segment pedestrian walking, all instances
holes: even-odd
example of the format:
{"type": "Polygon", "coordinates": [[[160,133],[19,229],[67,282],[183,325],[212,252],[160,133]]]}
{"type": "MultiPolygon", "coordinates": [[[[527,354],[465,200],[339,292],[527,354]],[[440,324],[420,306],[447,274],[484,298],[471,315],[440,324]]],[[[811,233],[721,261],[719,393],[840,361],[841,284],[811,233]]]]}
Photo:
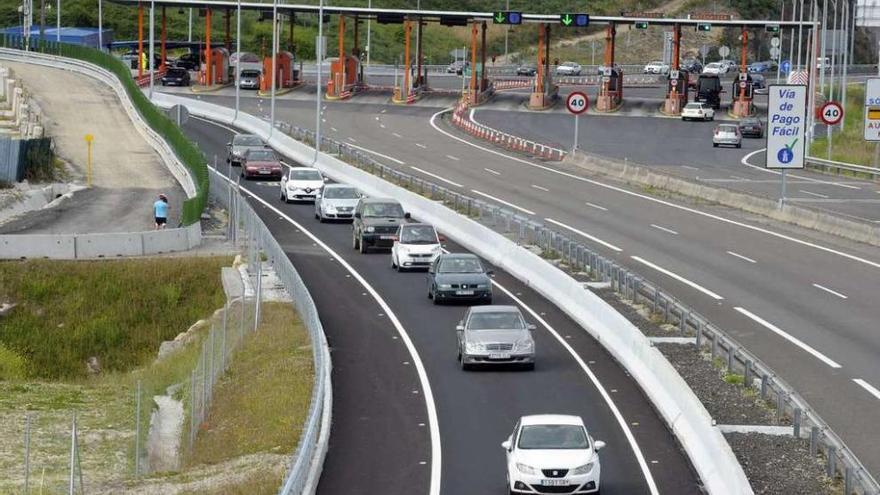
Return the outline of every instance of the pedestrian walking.
{"type": "Polygon", "coordinates": [[[167,196],[163,194],[159,194],[158,200],[153,205],[155,224],[155,229],[157,230],[166,228],[167,223],[167,215],[169,207],[167,196]]]}

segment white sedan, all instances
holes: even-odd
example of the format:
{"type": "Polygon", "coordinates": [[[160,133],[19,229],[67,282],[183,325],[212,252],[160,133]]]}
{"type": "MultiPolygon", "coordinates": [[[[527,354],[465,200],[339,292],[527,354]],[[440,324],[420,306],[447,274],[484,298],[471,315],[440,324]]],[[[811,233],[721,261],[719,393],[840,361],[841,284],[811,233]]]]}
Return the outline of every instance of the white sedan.
{"type": "Polygon", "coordinates": [[[726,74],[729,69],[725,64],[714,62],[706,65],[702,72],[703,74],[720,75],[726,74]]]}
{"type": "Polygon", "coordinates": [[[511,494],[522,493],[568,493],[577,494],[598,493],[600,489],[600,463],[598,452],[606,443],[591,438],[580,417],[565,415],[533,415],[521,417],[512,434],[502,445],[506,452],[508,489],[511,494]]]}
{"type": "Polygon", "coordinates": [[[580,64],[573,62],[568,61],[563,63],[556,68],[556,74],[560,76],[578,76],[581,74],[582,68],[580,64]]]}
{"type": "Polygon", "coordinates": [[[442,252],[440,243],[444,240],[436,231],[432,225],[416,223],[400,225],[391,252],[391,267],[399,271],[417,268],[427,269],[442,252]]]}
{"type": "Polygon", "coordinates": [[[646,65],[643,70],[643,73],[648,74],[664,74],[668,73],[670,69],[669,65],[661,61],[653,61],[646,65]]]}
{"type": "Polygon", "coordinates": [[[304,201],[314,201],[316,197],[324,186],[326,180],[318,170],[314,168],[304,167],[292,167],[288,173],[283,175],[281,181],[281,200],[285,202],[290,202],[295,200],[304,201]]]}
{"type": "Polygon", "coordinates": [[[714,120],[715,110],[704,103],[692,102],[685,106],[681,113],[681,117],[683,121],[694,120],[714,120]]]}

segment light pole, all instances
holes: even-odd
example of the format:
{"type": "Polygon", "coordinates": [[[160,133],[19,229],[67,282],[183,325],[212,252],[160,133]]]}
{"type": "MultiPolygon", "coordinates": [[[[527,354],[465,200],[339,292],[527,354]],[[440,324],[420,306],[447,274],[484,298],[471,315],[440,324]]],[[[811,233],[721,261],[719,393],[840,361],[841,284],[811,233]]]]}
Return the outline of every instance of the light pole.
{"type": "Polygon", "coordinates": [[[149,79],[150,77],[149,86],[149,99],[152,100],[154,83],[154,10],[155,2],[151,0],[150,5],[149,28],[149,79]]]}
{"type": "Polygon", "coordinates": [[[851,62],[847,48],[849,45],[849,38],[855,34],[850,29],[850,2],[847,0],[844,4],[844,25],[846,26],[844,30],[844,46],[843,61],[842,84],[842,94],[841,101],[844,117],[840,123],[840,132],[844,130],[847,100],[847,84],[848,66],[851,62]]]}
{"type": "MultiPolygon", "coordinates": [[[[369,16],[367,19],[367,25],[366,48],[366,64],[369,68],[370,64],[370,54],[371,48],[370,44],[371,40],[371,19],[369,16]]],[[[372,0],[368,0],[368,9],[372,9],[372,0]]]]}
{"type": "Polygon", "coordinates": [[[102,24],[103,26],[102,17],[102,0],[98,0],[98,49],[103,51],[103,31],[102,24]]]}
{"type": "Polygon", "coordinates": [[[273,0],[273,16],[272,21],[273,37],[271,54],[272,58],[271,70],[272,70],[271,80],[270,101],[270,140],[274,132],[275,124],[275,103],[277,76],[277,47],[278,27],[277,0],[273,0]]]}
{"type": "Polygon", "coordinates": [[[56,7],[57,10],[56,15],[56,42],[60,44],[61,38],[61,0],[57,0],[56,7]]]}
{"type": "MultiPolygon", "coordinates": [[[[791,27],[790,36],[789,58],[788,56],[789,64],[789,77],[792,71],[795,67],[794,53],[795,33],[795,28],[791,27]]],[[[793,23],[796,19],[797,5],[797,0],[792,0],[792,9],[791,20],[793,23]]]]}
{"type": "Polygon", "coordinates": [[[236,34],[236,47],[237,63],[235,69],[235,119],[238,118],[240,107],[240,88],[241,58],[241,0],[238,0],[237,5],[236,34]]]}
{"type": "MultiPolygon", "coordinates": [[[[508,46],[509,28],[510,30],[509,25],[505,25],[505,36],[504,47],[505,59],[505,63],[509,63],[508,56],[508,46]]],[[[506,0],[506,10],[509,11],[510,9],[510,4],[509,0],[506,0]]]]}
{"type": "Polygon", "coordinates": [[[318,26],[319,24],[318,38],[316,44],[317,72],[316,95],[316,121],[315,144],[315,153],[313,165],[317,163],[320,154],[321,132],[321,88],[323,49],[323,12],[324,0],[319,0],[319,11],[318,26]]]}
{"type": "MultiPolygon", "coordinates": [[[[823,0],[822,17],[822,33],[821,48],[822,60],[824,61],[824,56],[827,52],[826,42],[827,44],[827,14],[828,0],[823,0]]],[[[824,62],[820,69],[820,90],[824,95],[825,85],[825,76],[826,70],[824,62]]]]}
{"type": "Polygon", "coordinates": [[[192,41],[192,8],[191,6],[188,10],[188,42],[191,43],[192,41]]]}

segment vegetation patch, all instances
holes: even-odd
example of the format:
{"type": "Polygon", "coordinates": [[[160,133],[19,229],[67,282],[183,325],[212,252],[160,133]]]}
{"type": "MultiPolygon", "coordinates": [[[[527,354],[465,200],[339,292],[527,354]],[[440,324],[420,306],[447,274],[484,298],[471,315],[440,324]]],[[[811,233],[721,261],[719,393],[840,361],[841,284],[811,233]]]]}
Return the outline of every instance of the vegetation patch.
{"type": "MultiPolygon", "coordinates": [[[[843,131],[835,133],[832,138],[832,160],[850,163],[865,166],[871,166],[875,164],[876,143],[864,141],[864,85],[858,84],[850,84],[847,89],[847,104],[843,131]]],[[[817,134],[810,149],[811,156],[828,159],[828,142],[827,135],[823,132],[817,134]]]]}

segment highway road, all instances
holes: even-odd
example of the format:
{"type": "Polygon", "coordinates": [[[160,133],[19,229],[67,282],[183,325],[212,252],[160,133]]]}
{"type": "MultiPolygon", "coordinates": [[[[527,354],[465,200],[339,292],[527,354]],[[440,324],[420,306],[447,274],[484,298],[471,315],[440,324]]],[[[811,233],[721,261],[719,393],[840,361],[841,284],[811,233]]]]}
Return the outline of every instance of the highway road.
{"type": "MultiPolygon", "coordinates": [[[[880,369],[876,365],[880,350],[880,338],[875,331],[880,312],[874,294],[880,263],[880,253],[877,249],[712,206],[687,204],[643,193],[623,185],[587,177],[556,164],[546,166],[470,142],[434,118],[435,109],[419,107],[395,107],[349,103],[325,105],[325,130],[331,137],[374,152],[384,163],[501,204],[580,237],[604,254],[654,280],[671,293],[727,331],[795,386],[863,461],[875,476],[880,472],[880,445],[864,432],[873,431],[873,418],[864,412],[880,407],[880,369]]],[[[297,101],[278,101],[278,118],[306,127],[313,126],[313,107],[297,101]]],[[[663,128],[661,124],[631,135],[620,145],[634,151],[663,128]]],[[[260,116],[267,112],[248,99],[242,108],[260,116]]],[[[202,97],[221,104],[232,104],[228,97],[202,97]]],[[[611,127],[630,119],[608,121],[611,127]]]]}
{"type": "MultiPolygon", "coordinates": [[[[397,273],[390,268],[389,254],[361,255],[351,249],[351,227],[346,224],[322,224],[314,220],[312,204],[281,204],[277,183],[248,182],[243,186],[253,193],[251,201],[304,278],[318,306],[330,344],[333,367],[334,405],[330,447],[319,489],[319,494],[356,493],[410,494],[428,492],[433,446],[428,410],[433,402],[436,409],[441,457],[441,488],[444,495],[504,493],[504,456],[500,445],[520,415],[549,412],[583,415],[593,435],[609,444],[602,452],[602,492],[608,494],[652,493],[652,483],[660,493],[699,494],[698,484],[685,457],[636,384],[592,338],[548,302],[501,270],[495,274],[495,302],[522,306],[528,320],[539,325],[535,335],[538,358],[536,372],[505,370],[461,372],[455,357],[455,325],[465,311],[465,306],[434,306],[426,297],[425,273],[397,273]],[[433,401],[428,401],[421,380],[413,369],[416,358],[423,362],[433,401]],[[365,286],[355,282],[355,272],[376,291],[386,307],[379,307],[365,286]],[[404,331],[411,338],[416,355],[409,354],[402,342],[404,331]],[[314,239],[319,239],[340,257],[335,260],[314,239]],[[620,416],[602,397],[607,394],[620,416]],[[399,321],[401,328],[395,331],[393,320],[399,321]]],[[[209,156],[222,153],[231,131],[192,118],[184,130],[209,156]]],[[[462,249],[451,241],[445,246],[454,252],[462,249]]]]}

